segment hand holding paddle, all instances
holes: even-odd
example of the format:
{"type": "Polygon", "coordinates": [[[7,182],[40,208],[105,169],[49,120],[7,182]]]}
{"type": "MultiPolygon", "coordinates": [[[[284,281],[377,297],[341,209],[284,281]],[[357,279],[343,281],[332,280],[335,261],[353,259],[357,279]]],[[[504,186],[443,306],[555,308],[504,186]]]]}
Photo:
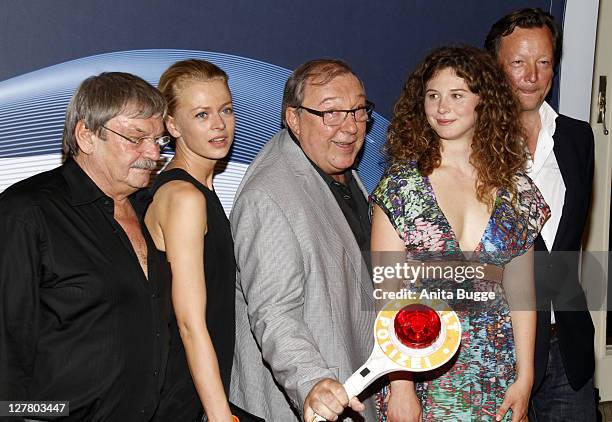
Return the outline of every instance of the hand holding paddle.
{"type": "MultiPolygon", "coordinates": [[[[422,372],[438,368],[450,360],[459,348],[461,336],[461,326],[457,314],[442,300],[419,301],[413,300],[396,300],[388,303],[377,315],[374,329],[375,343],[371,355],[363,365],[344,382],[343,386],[349,402],[380,376],[396,371],[422,372]]],[[[315,413],[312,422],[326,420],[315,413]]],[[[338,415],[344,409],[330,409],[338,415]]],[[[340,396],[345,399],[339,401],[346,403],[345,397],[337,392],[332,393],[340,396]]],[[[305,407],[305,419],[307,410],[313,412],[305,407]]]]}

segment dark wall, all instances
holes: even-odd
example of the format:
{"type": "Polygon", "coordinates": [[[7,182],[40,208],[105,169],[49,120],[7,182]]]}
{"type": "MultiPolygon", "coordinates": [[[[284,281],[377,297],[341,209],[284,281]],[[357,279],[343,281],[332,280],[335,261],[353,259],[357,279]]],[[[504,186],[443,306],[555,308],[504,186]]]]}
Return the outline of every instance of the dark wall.
{"type": "Polygon", "coordinates": [[[466,43],[480,46],[491,24],[503,14],[520,7],[539,7],[551,11],[561,22],[565,0],[514,0],[494,1],[472,0],[390,0],[372,1],[350,0],[240,0],[232,1],[174,0],[2,0],[0,15],[0,81],[35,70],[74,59],[106,52],[137,49],[174,48],[221,52],[253,58],[291,69],[308,59],[322,56],[343,58],[350,63],[365,81],[369,97],[377,102],[377,111],[388,118],[406,75],[426,52],[436,46],[449,43],[466,43]]]}

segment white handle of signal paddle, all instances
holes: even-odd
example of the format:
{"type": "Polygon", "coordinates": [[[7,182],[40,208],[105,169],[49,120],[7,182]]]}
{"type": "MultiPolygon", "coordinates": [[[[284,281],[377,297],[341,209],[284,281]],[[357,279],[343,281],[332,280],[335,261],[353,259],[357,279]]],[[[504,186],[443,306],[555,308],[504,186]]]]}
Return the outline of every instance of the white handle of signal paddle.
{"type": "MultiPolygon", "coordinates": [[[[381,372],[379,366],[382,363],[380,359],[372,359],[375,357],[371,355],[370,359],[348,378],[343,385],[349,399],[349,401],[360,393],[381,375],[381,372]]],[[[319,421],[325,421],[327,420],[315,413],[315,416],[312,422],[319,421]]]]}
{"type": "MultiPolygon", "coordinates": [[[[396,314],[408,304],[416,304],[402,299],[388,303],[379,313],[375,323],[375,344],[371,354],[366,362],[344,382],[343,386],[347,394],[349,401],[360,393],[375,380],[381,376],[394,371],[401,371],[420,372],[434,369],[449,361],[459,348],[461,337],[461,324],[457,315],[445,302],[438,300],[431,301],[427,306],[437,309],[443,324],[445,335],[429,346],[418,353],[409,351],[403,351],[394,344],[397,343],[390,334],[394,326],[396,314]]],[[[324,418],[315,413],[315,417],[309,422],[325,421],[324,418]]]]}

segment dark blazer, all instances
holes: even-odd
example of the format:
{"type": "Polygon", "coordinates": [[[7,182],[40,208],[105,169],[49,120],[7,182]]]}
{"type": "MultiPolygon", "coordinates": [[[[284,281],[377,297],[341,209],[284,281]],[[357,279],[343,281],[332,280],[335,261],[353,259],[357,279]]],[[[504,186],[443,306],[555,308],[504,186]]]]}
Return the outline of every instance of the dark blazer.
{"type": "MultiPolygon", "coordinates": [[[[579,252],[583,233],[590,205],[593,177],[594,143],[592,130],[588,123],[560,115],[556,120],[556,129],[554,135],[554,151],[566,189],[562,215],[550,255],[542,252],[536,253],[535,268],[536,291],[539,311],[538,316],[535,355],[535,377],[533,391],[537,390],[542,382],[547,365],[550,342],[550,304],[552,300],[555,313],[561,355],[570,385],[576,390],[583,386],[594,374],[594,327],[588,310],[585,296],[579,282],[579,252]]],[[[548,251],[542,239],[539,235],[535,245],[535,251],[548,251]]]]}

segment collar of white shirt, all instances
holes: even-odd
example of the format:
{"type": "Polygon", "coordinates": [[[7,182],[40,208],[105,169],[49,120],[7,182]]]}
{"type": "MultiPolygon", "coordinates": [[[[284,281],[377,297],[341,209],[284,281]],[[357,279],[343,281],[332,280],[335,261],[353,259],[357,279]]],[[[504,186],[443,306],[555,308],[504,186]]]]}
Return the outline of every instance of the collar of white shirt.
{"type": "MultiPolygon", "coordinates": [[[[529,160],[528,165],[528,174],[532,179],[541,192],[551,210],[551,215],[549,219],[545,224],[541,231],[541,236],[549,251],[552,249],[560,221],[565,197],[565,185],[553,150],[554,146],[554,141],[553,136],[556,129],[556,125],[555,121],[558,115],[548,103],[544,102],[539,110],[541,125],[533,161],[529,160]]],[[[551,322],[555,323],[554,313],[551,306],[551,322]]]]}
{"type": "Polygon", "coordinates": [[[529,161],[528,166],[529,170],[528,172],[531,178],[535,179],[543,167],[549,156],[552,152],[554,147],[554,141],[553,136],[556,129],[556,125],[555,121],[558,115],[548,103],[544,102],[541,106],[539,110],[541,124],[541,128],[538,137],[535,153],[533,159],[529,161]]]}

